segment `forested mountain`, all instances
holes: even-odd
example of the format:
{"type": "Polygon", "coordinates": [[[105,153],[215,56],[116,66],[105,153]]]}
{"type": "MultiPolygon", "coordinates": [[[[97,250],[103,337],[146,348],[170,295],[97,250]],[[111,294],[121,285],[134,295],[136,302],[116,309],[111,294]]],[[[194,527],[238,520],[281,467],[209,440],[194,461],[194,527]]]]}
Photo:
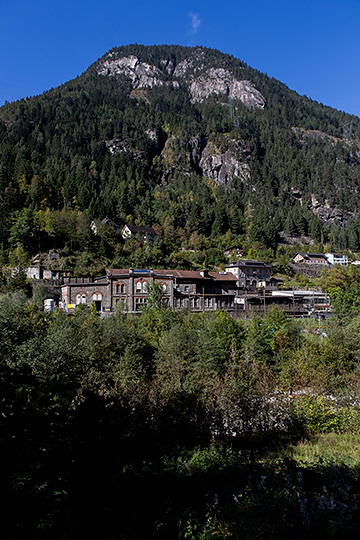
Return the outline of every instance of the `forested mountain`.
{"type": "MultiPolygon", "coordinates": [[[[44,298],[54,297],[53,287],[36,281],[32,297],[24,273],[11,271],[33,260],[60,269],[99,276],[104,266],[145,268],[208,267],[224,263],[224,248],[239,247],[248,255],[276,261],[276,271],[287,270],[292,242],[314,238],[314,249],[360,249],[360,120],[298,95],[279,82],[218,51],[201,48],[131,45],[111,50],[81,76],[42,95],[4,105],[0,110],[0,266],[5,277],[0,276],[0,455],[0,494],[3,505],[2,535],[9,540],[97,538],[111,540],[239,538],[249,540],[323,538],[358,539],[360,528],[360,340],[360,267],[336,265],[313,282],[325,289],[331,300],[335,316],[324,321],[291,319],[276,309],[256,318],[237,320],[221,310],[192,313],[186,310],[173,311],[162,305],[163,289],[151,288],[141,317],[126,316],[120,308],[107,318],[82,303],[71,317],[63,311],[43,312],[44,298]],[[118,231],[124,223],[154,228],[154,245],[137,237],[124,240],[118,231]]],[[[293,281],[306,288],[311,282],[299,273],[293,281]]]]}
{"type": "Polygon", "coordinates": [[[253,250],[276,250],[280,231],[290,235],[308,235],[318,242],[329,242],[333,249],[360,250],[360,123],[359,119],[300,96],[278,81],[251,68],[234,57],[209,49],[198,47],[128,45],[113,49],[98,60],[81,76],[39,96],[5,104],[0,110],[0,230],[3,262],[14,261],[50,247],[63,248],[107,256],[114,264],[123,264],[182,265],[176,256],[179,246],[205,247],[209,250],[235,242],[253,250]],[[129,247],[106,231],[96,239],[90,235],[90,221],[107,216],[119,224],[130,223],[155,227],[158,237],[157,245],[145,253],[137,246],[129,247]]]}

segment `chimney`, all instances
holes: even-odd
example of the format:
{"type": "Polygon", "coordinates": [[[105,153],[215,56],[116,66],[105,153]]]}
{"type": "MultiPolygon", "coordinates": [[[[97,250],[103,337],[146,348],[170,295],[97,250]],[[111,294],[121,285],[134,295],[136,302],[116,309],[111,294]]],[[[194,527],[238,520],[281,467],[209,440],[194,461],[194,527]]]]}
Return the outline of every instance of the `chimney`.
{"type": "Polygon", "coordinates": [[[203,277],[208,277],[208,269],[204,269],[200,271],[200,275],[203,277]]]}

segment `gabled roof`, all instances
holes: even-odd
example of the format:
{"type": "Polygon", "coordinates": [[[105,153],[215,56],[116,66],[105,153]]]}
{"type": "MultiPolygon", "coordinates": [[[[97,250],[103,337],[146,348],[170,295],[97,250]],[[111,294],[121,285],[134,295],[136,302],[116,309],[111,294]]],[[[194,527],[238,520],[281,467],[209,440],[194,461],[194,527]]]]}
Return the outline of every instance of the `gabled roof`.
{"type": "Polygon", "coordinates": [[[326,259],[325,255],[320,253],[309,253],[299,252],[294,256],[300,255],[304,257],[305,258],[322,258],[326,259]]]}
{"type": "Polygon", "coordinates": [[[114,227],[115,228],[119,229],[119,225],[112,220],[107,216],[101,221],[101,224],[106,225],[110,225],[114,227]]]}
{"type": "Polygon", "coordinates": [[[228,281],[232,281],[236,282],[237,278],[232,274],[223,272],[213,272],[209,271],[204,275],[202,275],[201,271],[183,270],[163,270],[154,270],[154,276],[171,276],[175,278],[189,279],[196,280],[203,280],[228,281]]]}

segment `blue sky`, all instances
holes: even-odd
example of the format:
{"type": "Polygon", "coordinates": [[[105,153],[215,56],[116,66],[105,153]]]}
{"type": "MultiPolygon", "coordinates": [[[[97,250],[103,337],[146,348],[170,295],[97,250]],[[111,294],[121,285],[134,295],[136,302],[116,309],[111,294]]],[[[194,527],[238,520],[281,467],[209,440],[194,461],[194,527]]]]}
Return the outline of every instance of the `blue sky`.
{"type": "Polygon", "coordinates": [[[203,45],[231,54],[257,69],[280,80],[299,93],[330,106],[360,116],[360,0],[201,0],[197,1],[179,0],[140,0],[136,1],[111,0],[0,0],[0,104],[36,94],[57,86],[77,76],[112,47],[131,43],[156,44],[203,45]]]}

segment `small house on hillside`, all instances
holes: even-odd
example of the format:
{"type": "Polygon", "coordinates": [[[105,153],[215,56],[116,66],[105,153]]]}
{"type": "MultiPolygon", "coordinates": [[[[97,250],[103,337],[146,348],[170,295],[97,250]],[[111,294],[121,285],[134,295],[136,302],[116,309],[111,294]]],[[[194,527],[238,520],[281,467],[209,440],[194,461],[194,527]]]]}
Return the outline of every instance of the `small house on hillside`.
{"type": "Polygon", "coordinates": [[[43,268],[39,265],[33,265],[35,266],[30,266],[25,269],[24,272],[27,278],[30,279],[35,279],[39,280],[43,278],[43,268]]]}
{"type": "Polygon", "coordinates": [[[330,264],[324,254],[314,253],[304,253],[300,252],[298,253],[297,253],[293,260],[295,263],[300,264],[318,265],[327,266],[330,264]]]}
{"type": "Polygon", "coordinates": [[[236,257],[242,257],[243,252],[241,248],[237,246],[231,246],[233,247],[229,247],[224,250],[224,256],[230,258],[233,256],[236,257]]]}
{"type": "Polygon", "coordinates": [[[150,227],[141,226],[137,226],[125,224],[121,232],[121,236],[122,236],[124,240],[128,239],[133,237],[140,236],[142,240],[146,243],[146,242],[153,243],[156,237],[156,233],[154,229],[150,227]]]}

